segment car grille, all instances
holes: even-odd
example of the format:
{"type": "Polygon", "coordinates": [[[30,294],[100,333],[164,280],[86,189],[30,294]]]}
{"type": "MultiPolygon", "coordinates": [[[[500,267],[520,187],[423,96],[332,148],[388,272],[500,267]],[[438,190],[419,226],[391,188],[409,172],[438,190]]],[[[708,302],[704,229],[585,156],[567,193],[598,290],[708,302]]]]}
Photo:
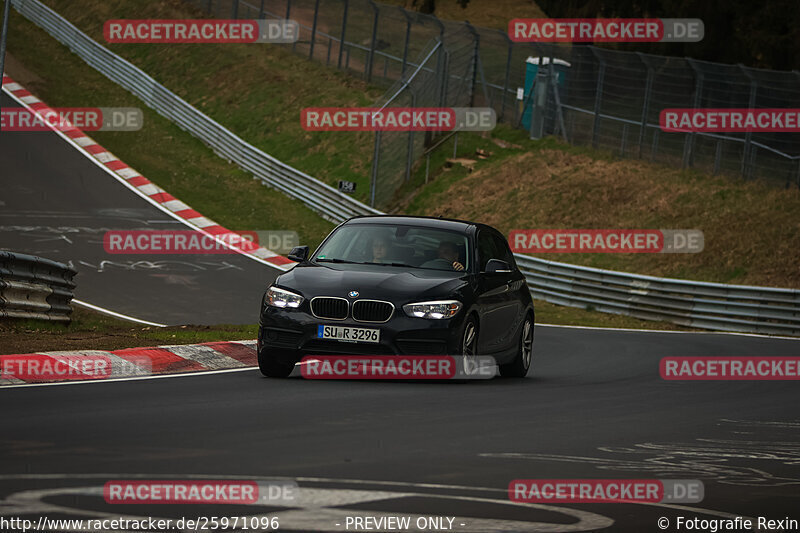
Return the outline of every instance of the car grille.
{"type": "Polygon", "coordinates": [[[275,328],[264,328],[264,334],[261,338],[265,343],[290,347],[296,347],[302,339],[302,331],[298,331],[275,328]]]}
{"type": "Polygon", "coordinates": [[[309,355],[393,355],[394,353],[389,347],[379,344],[342,343],[337,341],[315,339],[309,341],[302,346],[302,350],[309,355]]]}
{"type": "Polygon", "coordinates": [[[394,307],[390,302],[371,300],[357,300],[353,305],[353,319],[362,322],[384,322],[388,321],[394,311],[394,307]]]}
{"type": "Polygon", "coordinates": [[[346,318],[348,313],[348,301],[343,298],[327,297],[318,297],[311,300],[311,310],[313,315],[319,318],[327,319],[342,320],[346,318]]]}
{"type": "Polygon", "coordinates": [[[400,351],[406,355],[447,355],[447,346],[445,342],[437,340],[403,339],[397,339],[396,343],[400,351]]]}

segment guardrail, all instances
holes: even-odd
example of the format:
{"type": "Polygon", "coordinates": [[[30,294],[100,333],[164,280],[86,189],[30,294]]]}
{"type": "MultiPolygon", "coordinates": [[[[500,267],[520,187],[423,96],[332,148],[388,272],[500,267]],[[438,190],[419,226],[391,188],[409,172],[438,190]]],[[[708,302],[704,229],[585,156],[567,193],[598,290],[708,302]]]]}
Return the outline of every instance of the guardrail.
{"type": "MultiPolygon", "coordinates": [[[[554,262],[515,253],[519,267],[526,275],[528,284],[534,297],[553,303],[652,320],[661,320],[687,326],[715,330],[790,335],[800,335],[800,290],[710,283],[638,275],[554,262]]],[[[220,155],[249,171],[270,186],[300,200],[328,220],[338,223],[353,216],[382,213],[279,161],[246,142],[196,109],[139,69],[91,39],[62,17],[36,0],[12,0],[14,7],[27,18],[44,29],[98,71],[139,97],[149,106],[210,146],[220,155]]]]}
{"type": "Polygon", "coordinates": [[[70,322],[72,310],[70,305],[73,295],[75,270],[61,263],[35,256],[4,251],[0,251],[0,318],[24,318],[70,322]]]}

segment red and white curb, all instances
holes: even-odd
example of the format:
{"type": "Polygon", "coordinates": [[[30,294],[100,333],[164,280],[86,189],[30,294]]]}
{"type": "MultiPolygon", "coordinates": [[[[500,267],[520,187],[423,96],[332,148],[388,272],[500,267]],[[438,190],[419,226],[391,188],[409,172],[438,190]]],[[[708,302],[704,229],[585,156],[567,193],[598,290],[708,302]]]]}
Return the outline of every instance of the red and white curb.
{"type": "Polygon", "coordinates": [[[38,364],[36,368],[42,368],[44,360],[49,360],[52,366],[66,357],[74,360],[103,358],[110,363],[111,372],[102,379],[91,379],[96,382],[112,379],[139,377],[155,375],[251,368],[257,365],[256,340],[241,341],[213,342],[191,345],[177,345],[123,349],[111,351],[91,350],[44,352],[8,355],[0,355],[0,386],[60,381],[87,381],[86,378],[66,376],[62,379],[50,379],[44,376],[7,377],[8,368],[17,368],[26,358],[36,359],[38,364]]]}
{"type": "MultiPolygon", "coordinates": [[[[213,238],[222,245],[269,265],[285,270],[295,263],[289,259],[240,237],[234,232],[225,228],[204,216],[150,181],[111,153],[78,128],[66,122],[65,125],[58,124],[50,126],[53,131],[60,134],[74,146],[88,157],[138,194],[183,223],[213,238]]],[[[42,115],[54,112],[51,108],[8,76],[3,76],[2,87],[15,101],[31,111],[42,115]]]]}

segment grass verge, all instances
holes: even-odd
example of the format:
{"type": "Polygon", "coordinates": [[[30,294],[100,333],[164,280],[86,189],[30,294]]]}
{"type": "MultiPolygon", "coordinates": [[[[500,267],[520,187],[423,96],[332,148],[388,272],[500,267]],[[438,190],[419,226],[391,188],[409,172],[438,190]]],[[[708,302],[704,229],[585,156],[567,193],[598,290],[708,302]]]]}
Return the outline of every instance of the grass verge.
{"type": "Polygon", "coordinates": [[[138,325],[76,306],[73,312],[73,320],[69,325],[65,324],[25,319],[0,320],[0,337],[2,341],[0,348],[0,355],[19,354],[47,351],[76,350],[112,350],[146,346],[203,343],[216,341],[249,340],[257,338],[257,325],[218,325],[210,326],[188,325],[162,328],[138,325]]]}

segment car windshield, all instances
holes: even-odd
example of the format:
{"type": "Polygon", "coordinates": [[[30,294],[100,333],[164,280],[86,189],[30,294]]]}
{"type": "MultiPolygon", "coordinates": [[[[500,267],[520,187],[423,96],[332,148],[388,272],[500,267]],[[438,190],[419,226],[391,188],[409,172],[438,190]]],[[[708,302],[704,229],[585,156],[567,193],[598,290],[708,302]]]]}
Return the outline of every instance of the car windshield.
{"type": "Polygon", "coordinates": [[[470,253],[468,238],[464,234],[452,231],[416,226],[393,226],[382,224],[353,224],[340,227],[320,248],[313,259],[316,262],[371,264],[449,271],[468,270],[470,253]]]}

